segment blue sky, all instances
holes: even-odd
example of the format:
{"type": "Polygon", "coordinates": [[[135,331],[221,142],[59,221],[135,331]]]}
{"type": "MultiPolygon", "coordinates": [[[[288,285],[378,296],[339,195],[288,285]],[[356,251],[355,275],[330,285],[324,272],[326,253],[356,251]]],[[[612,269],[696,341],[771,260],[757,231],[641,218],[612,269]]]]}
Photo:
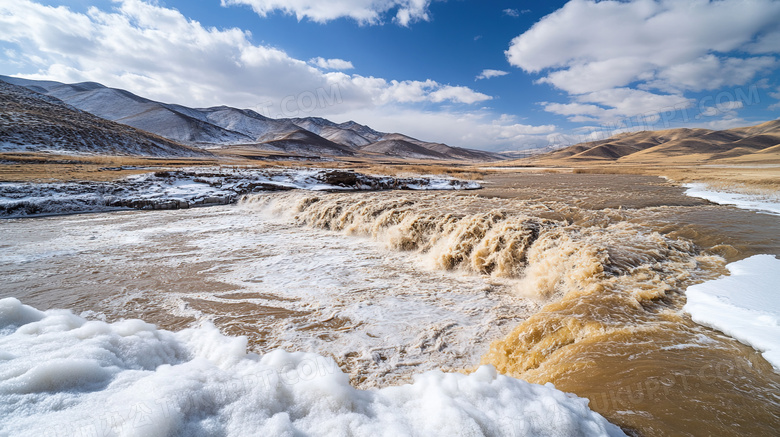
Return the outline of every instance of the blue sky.
{"type": "Polygon", "coordinates": [[[425,140],[491,150],[510,150],[568,144],[605,137],[621,131],[683,127],[729,128],[771,120],[780,116],[780,2],[772,0],[668,1],[638,0],[627,2],[601,1],[544,2],[485,0],[226,0],[188,1],[178,0],[56,1],[0,1],[0,74],[67,82],[95,81],[159,100],[199,107],[223,104],[252,109],[272,117],[323,116],[339,122],[351,119],[383,131],[400,131],[425,140]]]}

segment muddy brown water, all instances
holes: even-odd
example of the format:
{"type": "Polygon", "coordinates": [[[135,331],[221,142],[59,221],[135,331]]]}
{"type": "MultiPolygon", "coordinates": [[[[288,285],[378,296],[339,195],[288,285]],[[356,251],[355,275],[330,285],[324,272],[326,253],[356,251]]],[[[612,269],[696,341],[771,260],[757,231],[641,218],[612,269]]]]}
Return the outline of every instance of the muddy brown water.
{"type": "MultiPolygon", "coordinates": [[[[775,435],[780,427],[780,374],[754,350],[718,332],[696,325],[681,309],[685,302],[683,287],[686,281],[667,292],[663,299],[654,299],[628,312],[625,305],[603,291],[583,296],[573,293],[560,301],[549,305],[522,324],[506,339],[497,343],[483,361],[495,363],[503,372],[534,382],[553,382],[558,388],[590,399],[592,408],[635,435],[775,435]],[[538,353],[543,357],[531,364],[523,357],[533,353],[547,337],[557,337],[557,344],[538,353]],[[620,317],[629,319],[608,327],[608,321],[620,317]]],[[[672,238],[693,241],[699,253],[721,255],[728,263],[763,253],[780,256],[780,217],[716,205],[704,200],[687,197],[680,188],[655,177],[602,175],[502,175],[491,180],[483,195],[508,198],[553,199],[580,206],[590,211],[620,208],[625,220],[672,238]]],[[[566,217],[576,222],[587,222],[587,218],[566,217]]],[[[717,261],[711,268],[720,273],[717,261]]]]}
{"type": "MultiPolygon", "coordinates": [[[[682,310],[687,286],[724,275],[726,263],[762,253],[780,256],[780,217],[736,209],[685,196],[684,190],[660,178],[646,176],[518,173],[490,175],[479,192],[439,193],[398,192],[334,194],[295,192],[257,196],[238,206],[303,226],[371,238],[394,250],[417,254],[419,262],[432,268],[479,276],[535,303],[506,314],[506,303],[497,319],[510,324],[487,337],[482,362],[495,365],[500,372],[538,383],[553,382],[557,388],[590,399],[590,407],[634,435],[774,435],[780,427],[780,374],[754,350],[718,332],[693,323],[682,310]]],[[[303,321],[313,318],[317,308],[289,309],[282,297],[265,295],[264,304],[247,303],[239,286],[223,277],[231,264],[260,253],[255,246],[230,251],[227,257],[196,260],[199,248],[188,244],[187,230],[162,234],[153,257],[141,245],[129,253],[113,253],[111,238],[95,248],[90,263],[54,250],[40,257],[41,249],[7,257],[0,267],[5,280],[0,286],[0,297],[15,296],[38,308],[71,308],[81,311],[97,308],[111,296],[115,309],[108,318],[136,317],[175,330],[193,323],[192,311],[208,312],[224,332],[263,341],[284,319],[303,321]],[[188,310],[177,312],[155,300],[161,296],[144,290],[190,293],[199,288],[220,299],[191,296],[178,302],[188,310]],[[134,271],[121,261],[154,257],[154,266],[134,271]],[[178,261],[183,253],[191,258],[186,264],[178,261]]],[[[4,250],[47,245],[61,236],[57,226],[35,226],[35,220],[66,224],[77,217],[0,221],[5,240],[24,244],[0,243],[4,250]]],[[[348,319],[320,317],[322,333],[353,329],[348,319]]],[[[122,219],[125,213],[100,215],[107,226],[132,226],[122,219]]],[[[125,231],[145,232],[142,222],[125,231]]],[[[174,214],[199,214],[195,209],[174,214]]]]}

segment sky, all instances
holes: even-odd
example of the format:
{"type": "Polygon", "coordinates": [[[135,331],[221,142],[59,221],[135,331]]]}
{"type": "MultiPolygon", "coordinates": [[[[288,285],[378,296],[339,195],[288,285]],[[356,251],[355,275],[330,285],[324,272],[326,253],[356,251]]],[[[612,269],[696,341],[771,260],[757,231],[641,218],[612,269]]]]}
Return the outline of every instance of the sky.
{"type": "Polygon", "coordinates": [[[69,83],[92,81],[127,90],[147,98],[195,107],[224,105],[251,109],[273,118],[319,116],[338,122],[353,120],[385,132],[401,132],[423,140],[494,151],[518,151],[531,148],[562,146],[607,137],[620,132],[684,127],[718,129],[757,124],[780,117],[780,0],[503,1],[499,0],[187,0],[0,0],[0,74],[69,83]]]}

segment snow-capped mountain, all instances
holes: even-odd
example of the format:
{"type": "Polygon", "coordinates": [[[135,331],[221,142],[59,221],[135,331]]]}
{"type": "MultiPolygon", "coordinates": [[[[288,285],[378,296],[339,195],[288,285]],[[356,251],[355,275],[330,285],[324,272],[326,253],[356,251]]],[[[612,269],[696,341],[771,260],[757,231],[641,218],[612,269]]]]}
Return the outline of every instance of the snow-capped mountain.
{"type": "Polygon", "coordinates": [[[402,134],[395,133],[393,134],[386,134],[380,138],[379,143],[385,143],[389,141],[395,142],[394,153],[385,152],[393,156],[406,157],[406,153],[411,153],[415,155],[426,154],[428,159],[453,159],[476,160],[496,160],[495,155],[491,153],[477,150],[452,147],[442,143],[434,143],[422,141],[402,134]],[[417,146],[410,150],[409,145],[417,146]]]}
{"type": "Polygon", "coordinates": [[[209,152],[183,145],[159,136],[101,118],[75,108],[54,97],[42,94],[30,89],[0,81],[0,151],[49,151],[53,152],[122,155],[195,157],[200,156],[211,156],[209,152]]]}
{"type": "Polygon", "coordinates": [[[193,145],[225,144],[232,143],[251,143],[255,139],[241,133],[228,130],[209,122],[206,116],[199,111],[178,105],[171,105],[150,100],[120,89],[109,88],[93,82],[73,84],[64,84],[56,82],[44,82],[0,76],[0,80],[17,85],[23,86],[59,99],[72,106],[102,118],[124,124],[159,135],[168,139],[193,145]]]}
{"type": "Polygon", "coordinates": [[[351,156],[356,154],[354,150],[349,147],[330,141],[315,134],[305,129],[299,129],[274,139],[253,146],[261,149],[312,156],[322,154],[336,156],[351,156]]]}
{"type": "Polygon", "coordinates": [[[71,106],[99,117],[149,132],[174,141],[202,148],[228,148],[232,146],[249,146],[263,150],[296,154],[300,153],[345,156],[369,153],[405,158],[451,160],[494,160],[497,156],[487,152],[451,147],[444,144],[424,142],[398,133],[390,134],[377,131],[367,126],[351,121],[339,124],[320,117],[272,119],[251,110],[222,106],[207,108],[191,108],[180,105],[157,102],[120,89],[110,88],[94,82],[67,84],[50,81],[38,81],[4,76],[0,76],[1,80],[59,99],[71,106]]]}
{"type": "Polygon", "coordinates": [[[362,136],[372,142],[380,141],[388,134],[377,131],[367,126],[359,124],[353,121],[349,121],[344,123],[337,125],[339,128],[349,130],[354,132],[362,136]]]}
{"type": "MultiPolygon", "coordinates": [[[[251,143],[277,140],[291,133],[301,129],[301,127],[288,120],[283,119],[277,120],[266,117],[254,111],[245,109],[240,109],[224,106],[209,108],[197,109],[198,112],[204,115],[207,121],[222,128],[233,132],[237,132],[251,139],[251,143]]],[[[235,143],[223,142],[219,144],[237,144],[235,143]]]]}

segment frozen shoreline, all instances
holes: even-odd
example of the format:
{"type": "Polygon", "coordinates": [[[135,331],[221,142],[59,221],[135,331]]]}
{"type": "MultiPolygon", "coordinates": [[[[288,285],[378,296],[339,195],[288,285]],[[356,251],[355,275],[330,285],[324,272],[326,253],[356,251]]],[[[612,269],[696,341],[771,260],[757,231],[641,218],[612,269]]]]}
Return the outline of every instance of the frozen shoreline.
{"type": "Polygon", "coordinates": [[[683,309],[691,315],[693,321],[720,331],[761,352],[766,360],[770,362],[776,369],[780,370],[780,293],[777,288],[780,283],[780,260],[772,255],[757,255],[726,265],[731,275],[692,286],[686,290],[687,302],[683,309]]]}
{"type": "MultiPolygon", "coordinates": [[[[780,260],[773,255],[764,254],[755,256],[727,265],[730,275],[689,287],[686,291],[687,302],[683,310],[691,315],[693,322],[718,330],[735,339],[758,350],[776,369],[780,369],[780,294],[777,290],[777,284],[780,284],[780,260]]],[[[689,183],[683,185],[686,189],[686,195],[701,198],[715,203],[772,215],[780,215],[780,196],[765,196],[712,190],[706,183],[689,183]]]]}
{"type": "Polygon", "coordinates": [[[161,171],[133,176],[110,182],[16,183],[0,183],[0,217],[18,217],[134,209],[182,209],[199,206],[220,205],[234,203],[243,195],[260,192],[298,189],[317,191],[407,190],[470,190],[482,188],[479,183],[434,177],[400,178],[366,175],[349,171],[322,169],[259,170],[220,168],[208,169],[184,169],[173,171],[161,171]]]}
{"type": "Polygon", "coordinates": [[[775,215],[780,215],[780,195],[770,196],[755,195],[714,190],[704,183],[688,183],[683,185],[686,190],[685,194],[692,197],[702,198],[711,202],[723,205],[730,205],[742,209],[750,210],[775,215]]]}

